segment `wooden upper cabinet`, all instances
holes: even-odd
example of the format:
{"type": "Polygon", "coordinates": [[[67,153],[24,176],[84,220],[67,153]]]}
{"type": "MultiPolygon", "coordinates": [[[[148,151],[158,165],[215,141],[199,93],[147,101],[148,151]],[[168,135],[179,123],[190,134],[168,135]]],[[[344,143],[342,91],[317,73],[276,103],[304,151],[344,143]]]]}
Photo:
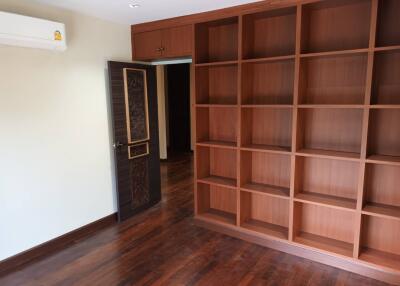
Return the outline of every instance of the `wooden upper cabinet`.
{"type": "Polygon", "coordinates": [[[134,34],[133,35],[132,43],[133,47],[133,59],[147,59],[160,58],[162,54],[161,49],[161,44],[162,30],[156,30],[154,31],[146,32],[134,34]]]}
{"type": "Polygon", "coordinates": [[[192,53],[192,25],[187,25],[185,26],[181,26],[163,30],[162,37],[163,57],[169,57],[190,56],[192,53]]]}
{"type": "Polygon", "coordinates": [[[146,32],[137,33],[133,33],[133,38],[132,42],[133,46],[133,60],[144,60],[165,58],[189,56],[192,54],[192,25],[187,25],[185,26],[181,26],[146,32]]]}

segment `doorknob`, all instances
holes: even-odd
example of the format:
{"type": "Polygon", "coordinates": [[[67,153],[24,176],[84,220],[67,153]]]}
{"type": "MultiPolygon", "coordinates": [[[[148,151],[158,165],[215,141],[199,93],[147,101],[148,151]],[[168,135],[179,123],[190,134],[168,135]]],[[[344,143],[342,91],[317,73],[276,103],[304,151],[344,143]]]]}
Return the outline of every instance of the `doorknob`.
{"type": "Polygon", "coordinates": [[[120,148],[120,147],[124,146],[124,144],[118,141],[113,144],[114,149],[120,148]]]}

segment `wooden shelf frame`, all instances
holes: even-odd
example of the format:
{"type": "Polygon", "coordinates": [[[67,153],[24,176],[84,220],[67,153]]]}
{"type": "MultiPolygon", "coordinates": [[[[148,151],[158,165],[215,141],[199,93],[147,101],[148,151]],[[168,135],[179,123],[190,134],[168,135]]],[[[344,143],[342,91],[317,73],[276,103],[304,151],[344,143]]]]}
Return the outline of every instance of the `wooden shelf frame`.
{"type": "MultiPolygon", "coordinates": [[[[248,12],[238,15],[237,44],[237,58],[225,62],[197,63],[195,68],[202,68],[237,65],[236,102],[231,103],[229,107],[237,107],[237,116],[235,120],[237,131],[237,145],[218,146],[236,152],[236,187],[233,183],[230,188],[236,191],[236,229],[240,232],[281,239],[292,245],[298,245],[350,259],[361,264],[366,263],[380,270],[393,269],[393,260],[400,256],[371,248],[363,240],[366,225],[363,221],[366,216],[396,222],[400,221],[398,205],[367,200],[368,183],[367,179],[369,166],[380,165],[392,168],[400,168],[400,156],[371,152],[371,119],[377,113],[400,112],[400,93],[395,97],[378,97],[374,83],[377,79],[375,72],[376,67],[389,74],[394,68],[394,74],[398,74],[397,62],[387,66],[388,60],[379,58],[400,54],[400,27],[384,36],[387,45],[378,44],[378,40],[380,9],[382,0],[333,0],[329,1],[307,1],[296,4],[281,5],[276,8],[269,8],[264,12],[257,12],[255,17],[274,15],[273,9],[295,12],[295,45],[294,50],[287,45],[281,53],[269,50],[263,52],[253,51],[251,45],[244,48],[245,34],[249,28],[244,23],[253,17],[248,12]],[[350,79],[356,89],[351,100],[343,100],[345,95],[338,101],[322,100],[304,100],[305,94],[302,85],[304,62],[317,62],[321,59],[352,58],[362,65],[356,79],[350,79]],[[316,160],[341,161],[346,164],[353,164],[357,170],[352,173],[356,181],[352,198],[329,196],[299,191],[297,187],[301,180],[300,163],[305,158],[316,160]],[[289,63],[293,63],[293,93],[289,101],[253,102],[248,100],[248,93],[244,88],[249,80],[246,70],[256,65],[271,67],[276,63],[289,63]],[[283,147],[251,144],[242,144],[247,136],[245,120],[250,110],[273,110],[284,109],[291,113],[291,143],[283,147]],[[357,126],[353,128],[352,139],[344,137],[344,149],[340,145],[340,140],[336,145],[340,148],[317,148],[321,138],[311,139],[316,140],[317,144],[304,144],[304,128],[302,124],[302,117],[304,113],[325,114],[338,111],[332,118],[341,121],[341,115],[353,113],[348,119],[357,118],[357,126]],[[357,24],[340,36],[341,26],[336,27],[339,31],[325,42],[320,40],[321,34],[310,40],[305,33],[310,17],[310,9],[325,9],[327,4],[340,11],[344,11],[348,20],[358,9],[367,15],[358,15],[355,22],[366,24],[353,44],[347,42],[357,24]],[[289,178],[289,187],[277,187],[273,184],[264,183],[255,184],[242,176],[246,154],[254,154],[286,156],[290,159],[289,178]],[[310,234],[299,229],[299,205],[329,210],[345,217],[351,217],[352,233],[343,241],[327,234],[321,236],[316,232],[310,234]],[[288,217],[287,228],[283,229],[264,221],[249,219],[244,208],[243,196],[257,196],[281,200],[288,203],[287,213],[288,217]],[[329,47],[329,43],[334,43],[335,38],[347,37],[343,43],[336,43],[329,47]]],[[[196,148],[217,146],[216,142],[198,142],[196,148]]],[[[400,5],[390,0],[388,6],[393,6],[400,11],[400,5]]],[[[327,122],[321,125],[331,131],[327,119],[322,119],[327,122]]],[[[395,273],[400,276],[400,267],[395,264],[395,273]]],[[[328,18],[335,17],[334,13],[328,14],[328,18]]],[[[389,9],[385,8],[384,15],[389,9]]],[[[317,17],[310,20],[321,19],[317,17]]]]}

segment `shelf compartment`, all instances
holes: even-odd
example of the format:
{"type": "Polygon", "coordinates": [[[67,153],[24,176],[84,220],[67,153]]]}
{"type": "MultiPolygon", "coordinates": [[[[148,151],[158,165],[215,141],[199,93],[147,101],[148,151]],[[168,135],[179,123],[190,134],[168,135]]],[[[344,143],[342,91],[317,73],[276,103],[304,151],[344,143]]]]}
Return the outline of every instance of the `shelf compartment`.
{"type": "Polygon", "coordinates": [[[303,157],[297,156],[295,166],[295,199],[316,204],[324,205],[336,208],[350,209],[356,210],[356,203],[358,186],[359,170],[359,163],[348,161],[319,158],[303,157]]]}
{"type": "Polygon", "coordinates": [[[243,58],[248,59],[270,57],[290,55],[295,54],[296,21],[296,7],[289,7],[291,8],[281,9],[246,15],[243,18],[243,36],[242,40],[243,44],[243,58]]]}
{"type": "Polygon", "coordinates": [[[352,256],[353,248],[353,244],[334,239],[329,238],[304,232],[299,232],[295,239],[295,242],[307,246],[320,249],[324,251],[333,252],[342,255],[350,257],[352,256]]]}
{"type": "Polygon", "coordinates": [[[283,60],[259,62],[244,63],[242,66],[242,104],[293,104],[294,76],[294,62],[293,58],[288,60],[283,60]]]}
{"type": "Polygon", "coordinates": [[[236,225],[236,210],[237,206],[236,191],[218,186],[215,186],[199,183],[197,185],[197,204],[198,216],[204,219],[225,224],[236,225]]]}
{"type": "Polygon", "coordinates": [[[292,119],[292,110],[287,108],[246,108],[241,110],[241,120],[242,118],[241,131],[241,146],[246,147],[250,147],[252,146],[261,149],[275,149],[285,151],[291,151],[292,119]]]}
{"type": "Polygon", "coordinates": [[[302,53],[310,53],[357,49],[368,48],[369,44],[370,25],[371,5],[371,1],[367,0],[331,0],[317,3],[307,4],[303,6],[302,21],[302,32],[301,47],[302,53]]]}
{"type": "Polygon", "coordinates": [[[400,160],[400,130],[399,126],[400,118],[400,109],[374,109],[370,111],[369,121],[368,142],[368,155],[373,156],[378,155],[378,158],[382,158],[382,155],[391,161],[400,160]]]}
{"type": "Polygon", "coordinates": [[[399,190],[400,182],[400,166],[396,166],[379,164],[371,164],[367,163],[365,171],[364,192],[364,204],[363,211],[373,214],[400,219],[400,194],[399,190]]]}
{"type": "Polygon", "coordinates": [[[307,246],[320,249],[324,251],[333,252],[345,256],[352,257],[353,251],[355,214],[352,212],[316,205],[298,202],[295,202],[294,209],[296,219],[294,222],[294,241],[307,246]]]}
{"type": "Polygon", "coordinates": [[[201,107],[196,110],[196,131],[197,142],[212,142],[216,143],[220,145],[231,146],[236,146],[237,138],[238,112],[238,108],[234,107],[230,108],[216,108],[212,107],[206,108],[201,107]]]}
{"type": "Polygon", "coordinates": [[[361,249],[359,259],[373,264],[382,266],[387,267],[393,269],[397,271],[400,270],[400,255],[397,255],[365,247],[361,249]]]}
{"type": "Polygon", "coordinates": [[[391,105],[396,105],[400,104],[400,49],[395,51],[379,52],[375,53],[374,62],[374,68],[372,88],[371,102],[372,104],[391,105]]]}
{"type": "Polygon", "coordinates": [[[362,54],[351,54],[322,57],[302,58],[300,68],[299,99],[299,104],[330,104],[345,105],[364,104],[365,91],[368,56],[366,52],[362,54]]]}
{"type": "Polygon", "coordinates": [[[379,1],[378,10],[377,29],[376,40],[376,46],[378,47],[393,46],[400,45],[400,29],[399,24],[400,6],[400,2],[397,0],[383,0],[379,1]]]}
{"type": "Polygon", "coordinates": [[[195,25],[195,41],[196,45],[195,47],[196,63],[203,63],[238,60],[238,17],[233,17],[209,22],[201,23],[195,25]]]}
{"type": "Polygon", "coordinates": [[[213,66],[206,66],[196,67],[195,75],[197,84],[196,85],[196,104],[206,104],[233,105],[237,104],[237,79],[238,69],[236,64],[229,64],[231,65],[213,66]]]}
{"type": "Polygon", "coordinates": [[[334,108],[330,109],[318,108],[314,109],[299,109],[298,113],[297,136],[297,150],[308,149],[312,149],[318,152],[317,150],[332,151],[350,153],[357,154],[358,158],[360,157],[363,114],[363,109],[344,109],[334,108]]]}
{"type": "Polygon", "coordinates": [[[268,197],[258,194],[246,192],[241,192],[240,206],[241,214],[240,218],[241,220],[241,227],[263,234],[281,239],[288,240],[289,209],[289,201],[280,198],[272,197],[268,197]]]}
{"type": "Polygon", "coordinates": [[[261,152],[241,151],[241,166],[240,170],[241,182],[241,187],[246,190],[255,191],[269,195],[276,196],[283,196],[288,197],[289,195],[290,182],[291,160],[290,155],[286,155],[261,152]]]}
{"type": "Polygon", "coordinates": [[[229,187],[231,188],[236,187],[237,174],[236,167],[236,150],[218,148],[201,146],[197,146],[196,152],[197,158],[196,157],[197,169],[197,179],[206,183],[211,184],[229,187]]]}
{"type": "Polygon", "coordinates": [[[400,233],[400,220],[393,220],[377,217],[367,215],[363,215],[362,221],[361,244],[360,255],[359,259],[375,264],[380,265],[397,270],[400,270],[400,245],[399,241],[400,233]]]}

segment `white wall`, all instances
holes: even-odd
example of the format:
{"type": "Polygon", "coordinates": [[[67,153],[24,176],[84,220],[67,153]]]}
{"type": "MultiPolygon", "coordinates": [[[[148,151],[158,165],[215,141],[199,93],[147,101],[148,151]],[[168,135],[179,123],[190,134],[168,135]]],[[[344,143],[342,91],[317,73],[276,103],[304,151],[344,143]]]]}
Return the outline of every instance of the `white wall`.
{"type": "Polygon", "coordinates": [[[4,259],[115,212],[116,206],[113,173],[112,151],[110,147],[110,135],[106,73],[106,59],[130,61],[130,28],[79,14],[41,5],[28,0],[0,0],[0,10],[44,18],[65,23],[67,28],[68,50],[62,53],[22,48],[0,46],[0,260],[4,259]]]}

